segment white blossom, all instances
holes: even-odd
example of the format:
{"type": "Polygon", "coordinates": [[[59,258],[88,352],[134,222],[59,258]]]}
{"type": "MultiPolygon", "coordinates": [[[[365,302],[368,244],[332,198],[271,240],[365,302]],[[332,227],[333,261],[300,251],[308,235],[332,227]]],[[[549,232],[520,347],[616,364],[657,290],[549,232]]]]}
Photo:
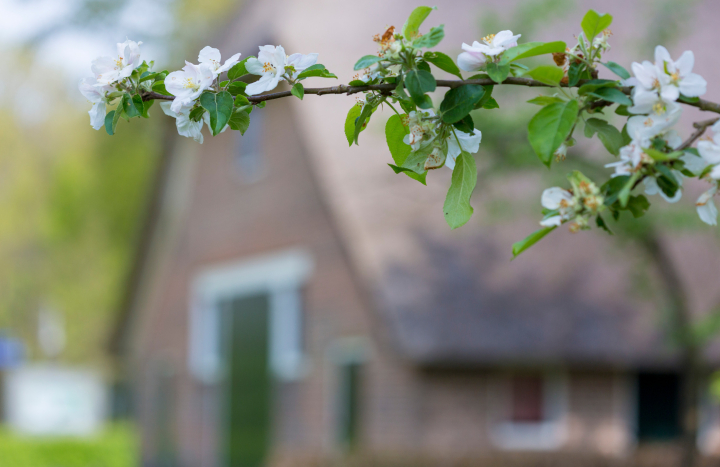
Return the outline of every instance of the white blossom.
{"type": "Polygon", "coordinates": [[[316,63],[318,54],[314,53],[305,55],[297,53],[289,56],[287,56],[283,47],[279,46],[266,45],[258,47],[260,51],[257,58],[252,57],[248,59],[245,66],[248,72],[262,77],[259,80],[248,85],[245,91],[250,96],[256,95],[274,89],[282,81],[289,77],[294,80],[302,71],[316,63]]]}
{"type": "Polygon", "coordinates": [[[679,186],[673,197],[668,197],[658,185],[656,176],[649,175],[643,178],[643,182],[645,189],[645,194],[650,195],[658,194],[669,203],[674,203],[680,200],[682,196],[682,189],[681,189],[684,176],[677,170],[671,170],[671,172],[674,176],[679,186]]]}
{"type": "Polygon", "coordinates": [[[611,163],[605,165],[606,168],[615,168],[615,173],[612,174],[611,177],[626,175],[630,175],[640,169],[644,162],[650,162],[653,160],[644,153],[643,149],[638,141],[631,141],[631,143],[621,148],[619,154],[619,161],[611,163]]]}
{"type": "Polygon", "coordinates": [[[468,153],[473,154],[478,152],[482,137],[482,134],[480,130],[474,129],[472,134],[466,133],[457,129],[454,129],[454,135],[452,131],[451,134],[447,140],[448,148],[447,156],[445,162],[445,166],[453,170],[455,166],[456,158],[464,151],[468,153]]]}
{"type": "Polygon", "coordinates": [[[575,207],[577,203],[574,196],[570,191],[557,187],[552,187],[544,190],[541,199],[541,203],[544,208],[551,210],[558,210],[559,214],[550,217],[541,221],[541,225],[547,227],[560,225],[565,221],[572,220],[575,216],[575,207]]]}
{"type": "Polygon", "coordinates": [[[435,120],[429,119],[435,116],[435,112],[431,109],[427,110],[423,110],[411,111],[408,115],[408,121],[409,133],[403,139],[403,143],[410,145],[413,151],[417,151],[420,147],[422,143],[432,140],[435,136],[436,124],[435,120]]]}
{"type": "Polygon", "coordinates": [[[239,62],[241,54],[239,53],[235,54],[226,60],[224,64],[221,64],[221,55],[218,49],[207,46],[200,51],[198,58],[198,63],[207,65],[212,69],[213,73],[216,78],[221,74],[227,71],[239,62]]]}
{"type": "Polygon", "coordinates": [[[103,127],[106,114],[107,92],[112,91],[112,87],[108,86],[98,86],[97,80],[92,77],[87,77],[82,80],[79,85],[79,89],[83,96],[89,100],[93,104],[89,113],[91,121],[91,125],[93,129],[98,130],[103,127]]]}
{"type": "Polygon", "coordinates": [[[95,76],[98,86],[105,86],[114,84],[130,76],[135,69],[141,64],[139,46],[143,43],[126,40],[125,42],[117,44],[117,57],[101,57],[94,59],[91,65],[91,69],[95,76]]]}
{"type": "Polygon", "coordinates": [[[634,77],[624,81],[624,85],[633,86],[631,97],[634,105],[627,108],[629,112],[639,114],[648,114],[652,112],[660,114],[668,110],[668,106],[673,107],[679,96],[678,88],[671,83],[671,78],[654,64],[645,60],[642,64],[635,62],[631,65],[634,77]]]}
{"type": "Polygon", "coordinates": [[[632,140],[637,141],[641,146],[645,147],[649,146],[652,139],[658,136],[662,136],[671,148],[675,148],[682,144],[682,140],[678,134],[670,128],[678,122],[681,116],[682,110],[679,105],[675,104],[667,111],[659,114],[653,113],[649,115],[637,115],[629,118],[627,124],[627,131],[632,140]]]}
{"type": "Polygon", "coordinates": [[[172,103],[171,110],[176,113],[180,112],[183,107],[192,106],[204,91],[210,88],[215,80],[214,72],[208,64],[204,64],[196,65],[186,61],[186,65],[182,70],[173,72],[168,75],[165,80],[166,90],[171,94],[176,96],[172,103]]]}
{"type": "Polygon", "coordinates": [[[681,94],[690,97],[699,97],[706,93],[707,84],[704,78],[697,74],[692,72],[694,64],[694,55],[692,51],[685,51],[676,62],[672,60],[668,51],[665,47],[658,45],[655,50],[655,66],[669,76],[670,80],[670,86],[676,87],[681,94]]]}
{"type": "Polygon", "coordinates": [[[462,47],[463,51],[458,57],[457,61],[459,68],[465,71],[475,71],[481,69],[488,60],[492,60],[507,49],[517,46],[517,40],[521,35],[514,35],[510,30],[505,30],[497,33],[488,35],[482,39],[483,44],[475,40],[471,46],[463,42],[462,47]]]}
{"type": "Polygon", "coordinates": [[[696,209],[699,216],[702,221],[710,225],[717,225],[717,221],[718,211],[713,199],[713,196],[718,192],[718,185],[714,183],[713,187],[701,195],[696,202],[696,209]]]}
{"type": "Polygon", "coordinates": [[[189,118],[189,114],[193,106],[183,106],[177,112],[172,109],[172,103],[168,102],[161,102],[160,105],[165,114],[176,119],[176,125],[178,132],[181,136],[189,137],[201,144],[203,143],[203,136],[201,130],[203,126],[203,120],[195,122],[189,118]]]}

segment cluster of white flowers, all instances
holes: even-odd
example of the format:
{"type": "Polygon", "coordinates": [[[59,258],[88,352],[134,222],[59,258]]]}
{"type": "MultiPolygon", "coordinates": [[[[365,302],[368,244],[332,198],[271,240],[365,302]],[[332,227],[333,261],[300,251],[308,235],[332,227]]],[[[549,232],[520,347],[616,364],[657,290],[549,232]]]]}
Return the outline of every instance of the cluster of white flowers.
{"type": "MultiPolygon", "coordinates": [[[[681,146],[682,140],[673,127],[679,120],[683,110],[677,100],[682,96],[689,98],[705,95],[707,83],[701,76],[692,72],[695,57],[691,51],[685,51],[677,61],[673,61],[667,49],[658,45],[655,50],[655,63],[648,61],[632,64],[633,77],[623,81],[623,85],[632,86],[631,94],[633,105],[627,108],[632,114],[640,114],[629,118],[627,125],[627,132],[632,141],[620,150],[620,160],[605,166],[615,168],[613,176],[630,175],[646,170],[656,163],[646,152],[653,142],[663,144],[673,150],[681,146]]],[[[649,195],[659,194],[669,202],[676,202],[682,197],[683,173],[672,169],[672,173],[679,187],[672,197],[667,196],[659,187],[656,176],[651,171],[642,178],[645,188],[645,193],[649,195]]],[[[700,216],[708,224],[709,213],[714,207],[711,200],[702,198],[698,202],[698,212],[705,210],[700,216]]],[[[703,163],[697,156],[687,152],[680,157],[688,170],[703,163]]]]}
{"type": "Polygon", "coordinates": [[[277,46],[267,45],[259,47],[258,58],[252,57],[246,62],[246,68],[248,72],[262,77],[257,81],[248,85],[246,89],[247,95],[251,96],[275,89],[280,82],[286,80],[293,82],[302,71],[317,63],[318,53],[313,53],[305,55],[297,53],[288,56],[282,46],[277,46]]]}
{"type": "Polygon", "coordinates": [[[143,43],[128,40],[117,44],[117,57],[100,57],[92,61],[91,68],[94,76],[85,78],[79,83],[79,90],[93,105],[89,112],[92,128],[98,130],[104,126],[106,110],[106,104],[113,98],[110,94],[124,87],[126,80],[132,75],[133,71],[141,65],[139,46],[143,43]]]}
{"type": "Polygon", "coordinates": [[[463,52],[458,55],[457,62],[459,69],[466,71],[476,71],[482,69],[488,61],[491,62],[497,61],[501,53],[511,48],[517,46],[517,40],[522,36],[519,34],[514,36],[511,30],[504,30],[495,34],[491,34],[483,38],[481,43],[475,40],[471,46],[463,42],[462,46],[463,52]]]}
{"type": "Polygon", "coordinates": [[[577,171],[568,176],[573,189],[569,190],[558,187],[552,187],[544,190],[541,199],[542,206],[547,210],[546,217],[539,223],[545,227],[551,227],[558,226],[567,222],[571,222],[570,230],[574,232],[583,229],[587,229],[589,218],[597,214],[604,208],[604,199],[598,187],[577,171]]]}
{"type": "Polygon", "coordinates": [[[442,167],[441,148],[446,145],[447,149],[444,165],[452,170],[455,166],[456,159],[463,151],[473,154],[477,152],[483,135],[480,130],[474,128],[473,133],[463,132],[456,128],[446,127],[441,131],[442,125],[438,122],[433,109],[412,111],[408,115],[409,134],[404,137],[403,142],[411,146],[413,152],[433,146],[432,153],[425,167],[427,169],[442,167]],[[446,135],[440,140],[439,136],[442,134],[446,135]],[[434,165],[433,162],[440,162],[434,165]]]}

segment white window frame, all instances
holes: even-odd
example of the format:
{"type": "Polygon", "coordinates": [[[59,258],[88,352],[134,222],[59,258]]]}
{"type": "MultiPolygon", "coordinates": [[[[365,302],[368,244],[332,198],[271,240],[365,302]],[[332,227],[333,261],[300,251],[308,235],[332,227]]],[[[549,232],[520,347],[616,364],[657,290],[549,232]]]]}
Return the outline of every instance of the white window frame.
{"type": "MultiPolygon", "coordinates": [[[[517,422],[509,420],[491,420],[490,432],[492,440],[497,447],[508,450],[554,450],[560,448],[565,442],[567,438],[567,415],[568,409],[567,380],[564,374],[556,373],[543,374],[543,421],[537,422],[517,422]]],[[[495,391],[490,393],[491,397],[489,404],[495,403],[499,400],[503,419],[511,413],[511,387],[512,377],[516,374],[506,374],[500,380],[495,391]]]]}
{"type": "Polygon", "coordinates": [[[275,377],[282,381],[292,381],[303,377],[307,365],[302,346],[302,301],[301,290],[313,272],[314,264],[309,253],[302,249],[291,249],[270,254],[245,259],[235,262],[216,265],[204,268],[196,274],[191,286],[188,366],[191,374],[200,381],[207,384],[217,383],[223,378],[225,364],[221,346],[221,318],[220,303],[224,300],[267,292],[269,299],[269,317],[270,321],[269,352],[270,368],[275,377]]]}

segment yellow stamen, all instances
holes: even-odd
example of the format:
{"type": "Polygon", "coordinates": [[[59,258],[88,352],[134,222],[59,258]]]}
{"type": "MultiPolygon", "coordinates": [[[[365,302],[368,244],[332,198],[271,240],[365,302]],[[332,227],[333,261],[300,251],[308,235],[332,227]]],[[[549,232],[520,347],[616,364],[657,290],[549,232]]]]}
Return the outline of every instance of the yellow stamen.
{"type": "Polygon", "coordinates": [[[481,39],[488,45],[491,45],[493,40],[495,36],[495,34],[490,34],[486,36],[481,39]]]}
{"type": "Polygon", "coordinates": [[[270,64],[269,62],[265,62],[263,65],[263,71],[266,72],[274,72],[276,71],[275,67],[270,64]]]}

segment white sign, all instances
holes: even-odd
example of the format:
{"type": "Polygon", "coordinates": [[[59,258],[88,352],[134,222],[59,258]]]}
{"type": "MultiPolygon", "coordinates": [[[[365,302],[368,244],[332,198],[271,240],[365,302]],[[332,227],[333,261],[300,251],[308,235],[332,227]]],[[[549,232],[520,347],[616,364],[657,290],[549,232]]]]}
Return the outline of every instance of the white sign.
{"type": "Polygon", "coordinates": [[[107,392],[105,386],[97,373],[86,370],[67,369],[55,366],[26,366],[7,372],[5,380],[5,410],[8,425],[15,430],[26,434],[37,435],[86,436],[96,433],[102,427],[107,411],[107,392]]]}

